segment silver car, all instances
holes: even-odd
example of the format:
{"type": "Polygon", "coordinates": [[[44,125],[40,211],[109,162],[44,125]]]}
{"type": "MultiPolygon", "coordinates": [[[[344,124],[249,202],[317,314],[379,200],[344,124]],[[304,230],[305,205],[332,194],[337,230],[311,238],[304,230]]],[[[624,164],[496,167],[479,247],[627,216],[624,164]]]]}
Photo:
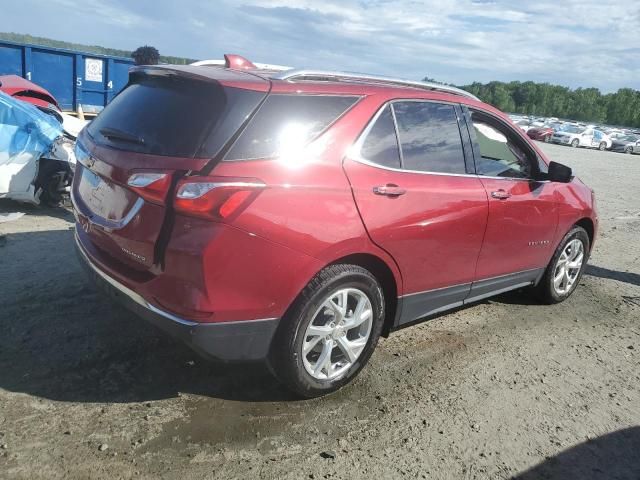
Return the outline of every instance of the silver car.
{"type": "Polygon", "coordinates": [[[612,143],[611,150],[617,152],[630,154],[635,153],[640,153],[640,137],[632,135],[626,135],[615,138],[612,143]]]}

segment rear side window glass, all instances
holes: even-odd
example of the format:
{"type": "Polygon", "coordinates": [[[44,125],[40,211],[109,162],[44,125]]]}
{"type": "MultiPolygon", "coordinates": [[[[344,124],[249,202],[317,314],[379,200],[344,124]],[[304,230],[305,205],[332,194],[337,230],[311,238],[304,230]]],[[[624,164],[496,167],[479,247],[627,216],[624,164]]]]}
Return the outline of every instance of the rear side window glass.
{"type": "Polygon", "coordinates": [[[133,77],[130,83],[88,126],[88,132],[96,142],[125,150],[164,156],[212,158],[240,126],[244,120],[259,104],[265,94],[260,92],[224,87],[214,82],[201,81],[175,76],[138,75],[133,77]]]}
{"type": "Polygon", "coordinates": [[[357,101],[359,97],[350,96],[298,95],[273,94],[269,96],[246,128],[227,154],[224,160],[240,160],[277,157],[296,150],[315,138],[357,101]]]}
{"type": "Polygon", "coordinates": [[[413,102],[397,102],[393,104],[394,111],[398,128],[398,137],[401,149],[403,168],[409,170],[442,173],[449,173],[462,174],[466,173],[462,141],[454,106],[445,104],[411,101],[413,102]]]}
{"type": "Polygon", "coordinates": [[[525,152],[518,144],[515,133],[509,132],[508,128],[486,116],[472,111],[473,135],[480,151],[480,158],[475,158],[476,170],[479,175],[516,178],[533,178],[532,163],[525,152]]]}
{"type": "Polygon", "coordinates": [[[372,126],[362,144],[360,151],[360,156],[366,160],[386,167],[397,168],[401,168],[401,164],[393,116],[390,107],[386,106],[372,126]]]}

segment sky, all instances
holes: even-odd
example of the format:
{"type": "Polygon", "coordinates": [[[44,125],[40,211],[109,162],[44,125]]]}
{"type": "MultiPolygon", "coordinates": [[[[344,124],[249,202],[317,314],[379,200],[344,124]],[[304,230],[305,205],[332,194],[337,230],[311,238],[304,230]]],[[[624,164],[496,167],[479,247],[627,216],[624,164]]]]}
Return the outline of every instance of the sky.
{"type": "Polygon", "coordinates": [[[132,50],[144,44],[155,46],[162,54],[201,59],[221,58],[224,53],[240,54],[253,61],[299,67],[374,73],[413,79],[427,77],[461,86],[473,82],[529,80],[579,87],[596,87],[607,93],[625,87],[640,89],[640,0],[536,0],[532,1],[484,0],[315,0],[21,0],[4,3],[0,20],[0,31],[22,33],[81,43],[132,50]]]}

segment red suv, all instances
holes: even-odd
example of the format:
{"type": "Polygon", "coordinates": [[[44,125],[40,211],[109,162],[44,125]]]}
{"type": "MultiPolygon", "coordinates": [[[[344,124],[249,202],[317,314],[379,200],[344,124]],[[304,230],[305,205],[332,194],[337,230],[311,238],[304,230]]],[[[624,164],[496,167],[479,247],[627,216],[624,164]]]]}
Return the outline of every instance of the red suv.
{"type": "Polygon", "coordinates": [[[467,93],[451,87],[371,76],[307,70],[261,71],[242,58],[227,56],[227,66],[143,66],[131,70],[129,84],[80,135],[77,148],[78,165],[72,191],[76,217],[76,239],[80,257],[100,286],[141,316],[208,356],[225,361],[265,361],[284,384],[302,396],[311,397],[334,391],[352,380],[369,359],[380,336],[431,315],[513,289],[531,286],[546,303],[565,300],[577,287],[596,235],[597,223],[593,193],[564,166],[549,161],[505,115],[467,93]]]}

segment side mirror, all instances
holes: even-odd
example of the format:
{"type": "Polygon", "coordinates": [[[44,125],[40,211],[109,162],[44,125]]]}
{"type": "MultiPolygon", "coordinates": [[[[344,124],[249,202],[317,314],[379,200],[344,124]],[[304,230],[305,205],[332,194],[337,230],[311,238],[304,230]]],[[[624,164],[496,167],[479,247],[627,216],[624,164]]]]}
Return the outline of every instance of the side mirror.
{"type": "Polygon", "coordinates": [[[562,164],[552,161],[548,164],[548,180],[554,182],[565,183],[569,183],[573,176],[571,168],[562,164]]]}

